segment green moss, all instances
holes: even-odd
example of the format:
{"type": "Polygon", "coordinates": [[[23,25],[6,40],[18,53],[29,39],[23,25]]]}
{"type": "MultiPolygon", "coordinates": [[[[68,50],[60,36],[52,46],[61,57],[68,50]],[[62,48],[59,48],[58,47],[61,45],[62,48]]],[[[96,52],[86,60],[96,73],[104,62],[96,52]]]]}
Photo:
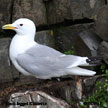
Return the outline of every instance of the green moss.
{"type": "Polygon", "coordinates": [[[63,52],[67,55],[74,55],[75,53],[74,46],[72,46],[71,50],[69,50],[65,52],[63,52]]]}
{"type": "Polygon", "coordinates": [[[68,102],[71,106],[73,104],[73,100],[71,99],[72,100],[68,100],[68,102]]]}
{"type": "Polygon", "coordinates": [[[83,108],[88,108],[88,105],[92,104],[96,105],[95,104],[99,106],[99,108],[108,108],[108,69],[106,69],[105,65],[102,65],[101,67],[101,71],[106,73],[104,74],[105,78],[105,81],[103,82],[97,81],[96,84],[96,88],[97,88],[93,95],[88,98],[89,99],[84,99],[83,102],[84,104],[80,106],[83,108]]]}

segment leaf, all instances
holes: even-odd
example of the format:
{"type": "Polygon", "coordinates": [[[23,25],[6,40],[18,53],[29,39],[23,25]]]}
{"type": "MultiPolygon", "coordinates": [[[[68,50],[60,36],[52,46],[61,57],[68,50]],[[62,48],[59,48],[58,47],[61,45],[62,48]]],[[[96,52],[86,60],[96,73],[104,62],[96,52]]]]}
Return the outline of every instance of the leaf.
{"type": "Polygon", "coordinates": [[[108,76],[108,69],[105,70],[107,71],[105,71],[108,76]]]}
{"type": "Polygon", "coordinates": [[[102,104],[103,107],[107,108],[107,104],[108,103],[104,102],[102,104]]]}
{"type": "Polygon", "coordinates": [[[101,65],[101,70],[105,70],[105,65],[101,65]]]}

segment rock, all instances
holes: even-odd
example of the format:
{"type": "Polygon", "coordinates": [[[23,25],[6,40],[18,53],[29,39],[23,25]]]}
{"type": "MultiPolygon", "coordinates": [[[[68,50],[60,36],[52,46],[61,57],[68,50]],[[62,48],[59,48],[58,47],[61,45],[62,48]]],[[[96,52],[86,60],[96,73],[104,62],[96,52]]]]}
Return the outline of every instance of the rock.
{"type": "Polygon", "coordinates": [[[36,42],[37,42],[41,44],[49,46],[54,48],[55,47],[54,38],[53,31],[49,30],[45,30],[47,31],[43,31],[37,32],[35,38],[36,42]]]}
{"type": "MultiPolygon", "coordinates": [[[[11,103],[20,103],[18,104],[22,103],[26,103],[25,104],[30,103],[33,104],[31,103],[36,103],[36,104],[40,103],[40,104],[39,108],[70,108],[70,106],[64,101],[51,96],[43,92],[39,91],[29,92],[28,91],[24,93],[15,93],[11,95],[10,100],[11,103]]],[[[28,105],[24,106],[24,108],[29,108],[35,106],[33,105],[28,105]]],[[[8,108],[12,108],[14,107],[12,105],[8,108]]],[[[19,108],[17,106],[13,108],[17,108],[19,108]]],[[[37,105],[36,105],[37,107],[39,106],[37,105]]]]}
{"type": "Polygon", "coordinates": [[[85,1],[79,0],[75,1],[77,0],[49,0],[49,2],[47,2],[47,10],[48,24],[53,24],[62,22],[66,20],[74,20],[86,18],[90,19],[94,19],[95,14],[96,16],[97,11],[101,6],[105,5],[105,1],[103,0],[89,0],[85,1]]]}
{"type": "MultiPolygon", "coordinates": [[[[68,105],[74,106],[71,108],[75,107],[73,108],[78,108],[78,105],[81,100],[86,99],[90,96],[92,96],[96,89],[97,89],[96,86],[96,82],[100,81],[103,82],[105,81],[105,76],[101,75],[97,75],[99,76],[87,77],[77,77],[74,79],[73,79],[66,81],[59,81],[61,82],[54,81],[50,81],[45,84],[45,83],[42,84],[39,89],[40,91],[25,92],[21,92],[21,91],[16,93],[14,93],[11,95],[10,102],[15,102],[16,104],[16,102],[20,103],[25,102],[25,103],[30,102],[42,102],[47,103],[47,107],[49,108],[53,107],[51,108],[56,108],[56,107],[58,108],[62,106],[64,108],[66,107],[67,108],[70,106],[68,105]],[[61,101],[64,100],[66,101],[61,101]],[[60,100],[61,99],[63,100],[60,100]]],[[[22,85],[22,90],[24,89],[22,85]]],[[[42,105],[41,107],[43,108],[42,105]]],[[[44,107],[46,108],[45,105],[44,107]]],[[[11,108],[10,106],[9,108],[11,108]]]]}
{"type": "Polygon", "coordinates": [[[105,5],[105,1],[101,0],[90,0],[86,1],[78,0],[79,1],[73,0],[75,1],[71,1],[71,8],[73,16],[73,19],[84,19],[82,18],[94,19],[94,17],[96,14],[98,10],[101,6],[105,5]]]}
{"type": "MultiPolygon", "coordinates": [[[[41,85],[39,82],[40,86],[38,89],[39,90],[44,92],[52,96],[52,97],[56,97],[57,101],[57,105],[58,104],[58,102],[61,107],[61,102],[57,99],[61,99],[64,100],[69,104],[75,108],[76,108],[75,105],[76,107],[78,102],[81,98],[82,100],[82,80],[77,78],[78,79],[66,80],[68,81],[64,80],[65,81],[50,80],[50,81],[46,83],[47,82],[43,82],[41,85]]],[[[26,93],[23,91],[32,90],[33,92],[33,90],[37,90],[36,88],[37,84],[36,82],[33,88],[32,85],[32,84],[27,85],[27,84],[24,83],[23,85],[19,84],[21,85],[14,85],[10,86],[2,91],[0,91],[0,97],[2,93],[3,94],[4,94],[2,101],[1,100],[2,104],[4,102],[3,100],[8,101],[5,98],[6,97],[11,95],[7,95],[8,89],[10,90],[11,89],[12,97],[13,95],[13,93],[17,92],[17,94],[22,91],[23,92],[24,92],[23,95],[25,93],[25,95],[21,97],[17,98],[17,97],[12,99],[14,100],[12,101],[16,100],[14,101],[18,100],[18,102],[22,102],[29,101],[28,99],[27,101],[28,97],[27,95],[31,94],[29,93],[28,92],[26,96],[26,93]],[[25,98],[23,97],[27,97],[27,99],[25,98]],[[14,88],[14,90],[12,89],[11,88],[14,88]],[[31,89],[30,87],[31,85],[31,89]]],[[[36,101],[37,97],[35,95],[35,91],[34,91],[33,98],[34,102],[37,102],[37,99],[36,101]]],[[[47,101],[49,106],[51,105],[49,102],[51,101],[49,99],[48,102],[46,98],[43,99],[45,99],[44,103],[45,102],[47,101]]],[[[54,104],[53,103],[51,104],[54,105],[58,108],[56,104],[56,100],[54,104]]],[[[29,80],[28,81],[26,80],[28,84],[29,80]]],[[[40,100],[39,102],[41,102],[40,100]]],[[[62,105],[64,105],[63,103],[62,105]]]]}
{"type": "Polygon", "coordinates": [[[96,81],[96,79],[100,76],[93,76],[95,77],[85,78],[83,81],[83,95],[87,95],[88,97],[88,93],[90,96],[89,92],[90,93],[92,94],[93,90],[93,86],[96,81]]]}
{"type": "Polygon", "coordinates": [[[97,105],[90,105],[89,108],[99,108],[99,106],[97,105]]]}
{"type": "Polygon", "coordinates": [[[104,56],[105,52],[107,55],[108,51],[108,42],[104,41],[103,40],[98,48],[98,53],[100,56],[104,56]]]}
{"type": "Polygon", "coordinates": [[[75,53],[80,56],[97,56],[97,51],[99,44],[100,46],[101,40],[97,35],[96,35],[94,31],[90,30],[86,31],[84,31],[79,34],[79,36],[75,42],[75,46],[74,44],[75,48],[75,53]]]}
{"type": "Polygon", "coordinates": [[[12,71],[10,66],[8,54],[8,50],[10,41],[10,38],[2,38],[4,39],[0,39],[0,83],[12,81],[13,80],[12,76],[13,78],[12,74],[12,71]]]}
{"type": "Polygon", "coordinates": [[[63,79],[60,81],[59,82],[57,81],[52,80],[50,81],[46,84],[45,83],[43,87],[43,85],[38,89],[41,91],[43,91],[58,98],[62,99],[69,103],[71,105],[77,106],[77,105],[76,101],[77,103],[81,98],[82,100],[82,79],[79,77],[71,77],[73,78],[69,80],[68,78],[63,80],[63,79]]]}
{"type": "Polygon", "coordinates": [[[101,7],[98,12],[97,14],[96,23],[96,32],[100,37],[102,39],[105,41],[108,41],[108,5],[104,5],[106,6],[101,7]]]}
{"type": "Polygon", "coordinates": [[[24,1],[20,0],[14,0],[13,10],[13,14],[12,18],[13,20],[14,21],[19,18],[23,18],[22,17],[28,18],[34,21],[37,26],[42,25],[46,25],[47,24],[46,11],[45,4],[44,6],[43,0],[22,0],[24,1]]]}
{"type": "Polygon", "coordinates": [[[0,5],[0,32],[2,28],[1,28],[4,24],[9,23],[10,23],[11,15],[10,10],[11,12],[11,1],[13,0],[5,0],[7,1],[1,0],[0,5]]]}
{"type": "Polygon", "coordinates": [[[97,54],[103,57],[105,62],[108,64],[108,42],[103,41],[103,43],[102,41],[97,51],[99,53],[97,54]]]}
{"type": "MultiPolygon", "coordinates": [[[[91,96],[92,96],[96,97],[90,100],[94,101],[95,100],[96,102],[97,97],[102,98],[102,96],[103,95],[99,94],[99,90],[100,91],[103,89],[100,90],[99,87],[103,87],[101,88],[106,89],[102,86],[97,85],[99,86],[96,85],[99,83],[100,81],[100,83],[105,85],[107,83],[103,83],[105,82],[107,78],[106,79],[105,75],[99,75],[95,76],[87,78],[84,79],[82,85],[83,83],[82,87],[83,85],[83,99],[86,100],[91,96]]],[[[85,103],[89,106],[86,108],[100,108],[101,107],[99,103],[97,104],[92,102],[91,103],[89,102],[85,103]],[[99,107],[98,105],[99,104],[99,107]]]]}
{"type": "Polygon", "coordinates": [[[72,19],[72,14],[70,8],[70,0],[49,0],[51,1],[47,2],[47,10],[48,24],[53,24],[57,23],[62,22],[66,19],[72,19]]]}
{"type": "Polygon", "coordinates": [[[65,52],[69,50],[74,50],[72,48],[76,42],[75,41],[77,38],[79,33],[85,30],[87,30],[93,28],[93,24],[91,23],[89,24],[78,24],[66,27],[62,27],[60,28],[54,29],[54,36],[55,40],[56,48],[57,49],[63,52],[65,52]]]}
{"type": "Polygon", "coordinates": [[[90,77],[84,79],[82,84],[84,85],[82,85],[83,89],[82,87],[83,91],[82,90],[83,94],[82,92],[83,98],[87,99],[88,97],[93,95],[93,94],[97,88],[96,87],[96,82],[100,82],[98,81],[103,82],[105,81],[105,76],[103,75],[96,75],[98,76],[90,77]]]}
{"type": "MultiPolygon", "coordinates": [[[[59,82],[55,80],[51,80],[46,83],[47,82],[43,82],[40,86],[38,90],[40,91],[29,91],[29,92],[26,90],[25,85],[25,84],[20,87],[18,91],[15,86],[12,88],[16,89],[17,92],[16,93],[11,91],[11,97],[9,102],[16,102],[20,103],[25,102],[25,103],[30,102],[42,102],[47,103],[47,106],[40,106],[40,108],[42,107],[47,108],[45,107],[52,108],[61,108],[61,105],[64,108],[68,108],[69,104],[70,106],[71,104],[72,108],[78,108],[78,105],[81,100],[86,99],[90,96],[92,96],[96,89],[96,82],[101,81],[101,82],[105,81],[105,76],[103,75],[97,75],[99,76],[87,77],[73,77],[72,79],[68,80],[64,80],[59,81],[59,82]],[[22,91],[26,91],[28,92],[24,92],[22,91]]],[[[12,108],[12,106],[8,107],[11,108],[12,108]]],[[[36,87],[36,86],[37,85],[33,86],[36,87]]],[[[11,89],[11,86],[10,87],[11,89]]]]}
{"type": "MultiPolygon", "coordinates": [[[[16,80],[14,80],[14,84],[16,87],[19,86],[27,85],[32,84],[36,84],[37,86],[37,81],[36,77],[30,76],[26,76],[20,73],[21,75],[18,76],[16,80]]],[[[17,74],[20,72],[17,71],[12,72],[15,73],[17,72],[17,74]]],[[[14,77],[14,79],[15,79],[15,78],[14,77]]]]}

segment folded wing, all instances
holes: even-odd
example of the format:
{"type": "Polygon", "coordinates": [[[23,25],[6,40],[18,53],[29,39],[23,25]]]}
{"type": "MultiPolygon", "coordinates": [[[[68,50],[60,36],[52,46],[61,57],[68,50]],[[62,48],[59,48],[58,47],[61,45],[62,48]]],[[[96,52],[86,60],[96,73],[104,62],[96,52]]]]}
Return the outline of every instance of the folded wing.
{"type": "MultiPolygon", "coordinates": [[[[22,54],[18,55],[16,59],[19,65],[28,72],[40,78],[47,79],[45,78],[58,77],[66,75],[81,75],[80,73],[80,71],[83,71],[82,73],[83,73],[82,75],[90,75],[90,73],[88,74],[86,73],[89,72],[93,72],[88,70],[85,71],[82,69],[82,70],[78,67],[76,66],[87,65],[89,64],[86,61],[87,57],[82,57],[70,55],[66,55],[46,46],[41,46],[39,47],[35,47],[22,54]]],[[[92,73],[91,73],[92,76],[94,74],[92,73]]]]}

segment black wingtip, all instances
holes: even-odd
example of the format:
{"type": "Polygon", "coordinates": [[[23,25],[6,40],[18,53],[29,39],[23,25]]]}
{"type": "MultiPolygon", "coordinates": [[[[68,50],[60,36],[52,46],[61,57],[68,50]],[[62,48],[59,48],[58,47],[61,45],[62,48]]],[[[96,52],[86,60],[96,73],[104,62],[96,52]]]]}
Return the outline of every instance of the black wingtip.
{"type": "Polygon", "coordinates": [[[86,62],[90,64],[99,65],[103,64],[104,62],[103,57],[88,57],[88,59],[86,59],[86,62]]]}

